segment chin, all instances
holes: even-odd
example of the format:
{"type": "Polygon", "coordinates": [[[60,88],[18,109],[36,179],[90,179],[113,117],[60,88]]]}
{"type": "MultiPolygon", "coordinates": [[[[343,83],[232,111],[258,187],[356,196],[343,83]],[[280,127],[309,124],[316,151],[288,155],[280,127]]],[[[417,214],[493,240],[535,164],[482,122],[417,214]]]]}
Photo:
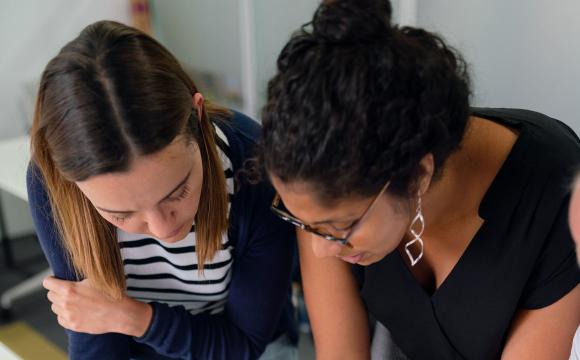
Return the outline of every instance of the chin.
{"type": "Polygon", "coordinates": [[[361,266],[368,266],[376,263],[380,261],[392,252],[390,252],[382,255],[370,254],[369,255],[362,258],[357,264],[361,266]]]}
{"type": "Polygon", "coordinates": [[[370,257],[365,257],[358,262],[357,265],[364,266],[368,266],[373,264],[381,260],[381,259],[374,256],[368,256],[370,257]]]}
{"type": "Polygon", "coordinates": [[[170,239],[169,240],[165,242],[174,243],[184,240],[190,232],[189,229],[183,229],[181,232],[174,237],[170,239]]]}

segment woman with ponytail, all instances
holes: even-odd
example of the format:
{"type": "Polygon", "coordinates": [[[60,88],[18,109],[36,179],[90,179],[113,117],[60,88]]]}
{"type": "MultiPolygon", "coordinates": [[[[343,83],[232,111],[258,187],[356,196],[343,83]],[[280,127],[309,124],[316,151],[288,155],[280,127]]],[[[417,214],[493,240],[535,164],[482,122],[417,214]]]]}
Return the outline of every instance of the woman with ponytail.
{"type": "Polygon", "coordinates": [[[266,181],[252,185],[234,175],[252,153],[260,131],[256,122],[239,113],[222,108],[206,100],[176,60],[163,46],[142,32],[115,22],[103,21],[88,26],[50,61],[42,75],[31,134],[32,159],[28,175],[30,205],[40,241],[54,274],[44,282],[52,308],[69,337],[69,355],[71,359],[276,359],[294,358],[296,338],[289,292],[295,235],[292,227],[268,210],[275,192],[266,181]]]}
{"type": "Polygon", "coordinates": [[[263,111],[263,139],[258,159],[278,193],[271,207],[281,218],[299,227],[298,241],[305,298],[312,325],[318,359],[500,359],[568,359],[573,335],[580,319],[579,272],[566,216],[571,175],[580,162],[580,141],[565,124],[538,113],[524,110],[470,108],[470,84],[465,61],[438,36],[423,29],[391,25],[388,1],[364,0],[335,0],[321,3],[312,20],[290,39],[277,60],[277,74],[269,81],[267,103],[263,111]]]}

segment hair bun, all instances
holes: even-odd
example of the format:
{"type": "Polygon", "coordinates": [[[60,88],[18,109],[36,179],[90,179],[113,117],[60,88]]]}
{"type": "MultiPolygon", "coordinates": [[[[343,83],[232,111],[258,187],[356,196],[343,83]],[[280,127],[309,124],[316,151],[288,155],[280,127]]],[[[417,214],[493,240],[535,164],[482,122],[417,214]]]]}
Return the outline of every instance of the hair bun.
{"type": "Polygon", "coordinates": [[[372,41],[377,38],[384,38],[390,33],[392,8],[389,0],[327,0],[322,2],[316,11],[313,18],[312,25],[314,35],[328,42],[339,43],[362,43],[372,41]]]}

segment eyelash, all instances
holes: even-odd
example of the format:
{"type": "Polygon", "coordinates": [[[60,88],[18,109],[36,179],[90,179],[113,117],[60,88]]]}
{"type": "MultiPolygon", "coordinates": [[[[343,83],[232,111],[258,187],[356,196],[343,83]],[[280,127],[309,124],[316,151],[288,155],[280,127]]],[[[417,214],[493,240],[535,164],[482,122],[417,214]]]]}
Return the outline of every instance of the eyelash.
{"type": "Polygon", "coordinates": [[[131,217],[129,215],[124,217],[120,217],[116,216],[113,215],[112,217],[116,222],[121,223],[122,223],[129,218],[131,217]]]}
{"type": "Polygon", "coordinates": [[[356,223],[356,221],[354,221],[345,227],[340,228],[335,226],[331,225],[335,230],[340,231],[347,231],[351,229],[356,223]]]}
{"type": "MultiPolygon", "coordinates": [[[[167,198],[168,201],[180,201],[187,197],[189,195],[190,191],[188,185],[185,185],[182,191],[178,196],[174,197],[167,198]]],[[[123,223],[123,222],[131,217],[132,216],[128,215],[124,217],[115,216],[113,215],[112,217],[115,221],[119,223],[123,223]]]]}
{"type": "Polygon", "coordinates": [[[176,197],[171,197],[166,200],[173,201],[178,201],[182,200],[188,196],[190,191],[190,190],[187,184],[185,185],[184,186],[182,192],[176,197]]]}

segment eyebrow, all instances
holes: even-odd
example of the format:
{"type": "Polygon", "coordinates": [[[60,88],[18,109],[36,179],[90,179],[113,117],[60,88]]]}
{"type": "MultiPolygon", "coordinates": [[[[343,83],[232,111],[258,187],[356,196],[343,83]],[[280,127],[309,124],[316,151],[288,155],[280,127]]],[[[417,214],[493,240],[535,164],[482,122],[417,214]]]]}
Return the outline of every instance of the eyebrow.
{"type": "MultiPolygon", "coordinates": [[[[157,204],[161,203],[169,198],[187,182],[191,174],[192,171],[191,168],[183,180],[178,184],[163,198],[157,204]]],[[[99,207],[95,207],[105,212],[111,213],[122,214],[130,214],[135,213],[135,211],[129,210],[122,211],[116,210],[111,210],[99,207]]]]}

